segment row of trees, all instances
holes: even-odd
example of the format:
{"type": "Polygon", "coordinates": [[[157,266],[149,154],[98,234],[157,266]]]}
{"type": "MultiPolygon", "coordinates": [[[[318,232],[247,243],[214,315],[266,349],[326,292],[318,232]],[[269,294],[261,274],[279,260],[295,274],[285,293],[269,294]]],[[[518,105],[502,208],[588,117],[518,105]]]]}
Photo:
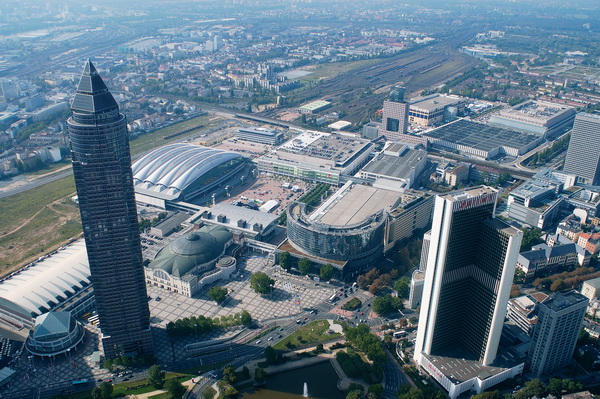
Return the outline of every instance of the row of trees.
{"type": "Polygon", "coordinates": [[[321,201],[321,196],[327,196],[328,191],[330,187],[329,184],[319,183],[297,200],[300,202],[304,202],[307,206],[307,210],[309,210],[314,206],[318,205],[321,201]]]}
{"type": "MultiPolygon", "coordinates": [[[[306,275],[310,274],[314,271],[315,265],[307,258],[303,258],[298,261],[287,251],[279,254],[279,265],[284,269],[288,271],[293,268],[297,268],[301,274],[306,275]]],[[[330,280],[333,276],[335,271],[334,267],[330,264],[326,264],[319,268],[319,276],[322,280],[326,281],[330,280]]]]}
{"type": "Polygon", "coordinates": [[[600,271],[595,271],[593,267],[579,267],[572,271],[568,271],[555,274],[545,277],[536,278],[533,282],[534,286],[540,289],[548,289],[554,292],[577,287],[584,281],[595,278],[600,277],[600,271]]]}
{"type": "Polygon", "coordinates": [[[250,312],[244,311],[231,315],[218,317],[213,319],[203,316],[196,316],[186,317],[167,324],[166,330],[168,335],[174,337],[181,337],[207,333],[219,328],[224,328],[241,325],[246,326],[250,326],[253,322],[250,312]]]}
{"type": "Polygon", "coordinates": [[[555,142],[550,147],[536,153],[528,160],[528,165],[543,165],[554,158],[559,154],[567,149],[569,144],[570,138],[570,134],[568,134],[563,137],[555,142]]]}

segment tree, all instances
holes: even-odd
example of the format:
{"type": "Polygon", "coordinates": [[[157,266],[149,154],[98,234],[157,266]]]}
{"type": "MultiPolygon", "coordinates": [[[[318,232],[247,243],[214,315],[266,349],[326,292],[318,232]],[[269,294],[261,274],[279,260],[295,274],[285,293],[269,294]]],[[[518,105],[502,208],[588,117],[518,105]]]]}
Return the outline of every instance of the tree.
{"type": "Polygon", "coordinates": [[[546,392],[545,386],[543,384],[539,379],[536,379],[526,382],[524,387],[513,395],[513,399],[525,399],[530,398],[534,396],[541,397],[545,396],[546,392]]]}
{"type": "Polygon", "coordinates": [[[97,386],[93,388],[91,392],[92,399],[103,399],[102,392],[100,386],[97,386]]]}
{"type": "Polygon", "coordinates": [[[201,397],[203,399],[213,399],[216,394],[217,393],[215,389],[209,386],[202,390],[201,397]]]}
{"type": "Polygon", "coordinates": [[[272,346],[267,346],[264,351],[264,356],[267,362],[267,363],[271,365],[276,364],[277,360],[277,353],[274,348],[270,347],[272,346]]]}
{"type": "Polygon", "coordinates": [[[211,287],[208,294],[211,300],[215,301],[218,304],[223,302],[227,296],[228,292],[227,288],[218,286],[214,286],[212,287],[211,287]]]}
{"type": "Polygon", "coordinates": [[[256,292],[260,294],[266,294],[270,292],[271,288],[275,281],[268,276],[268,275],[263,272],[256,272],[251,276],[250,283],[251,288],[256,292]]]}
{"type": "Polygon", "coordinates": [[[148,374],[147,381],[148,385],[151,385],[158,389],[162,388],[165,381],[165,374],[160,368],[158,365],[152,365],[148,370],[148,374]]]}
{"type": "Polygon", "coordinates": [[[111,399],[112,397],[113,390],[113,386],[111,383],[107,382],[103,382],[100,386],[101,398],[104,399],[111,399]]]}
{"type": "Polygon", "coordinates": [[[228,366],[224,368],[223,377],[222,379],[228,383],[231,384],[235,383],[236,379],[237,379],[235,371],[235,368],[231,366],[228,366]]]}
{"type": "Polygon", "coordinates": [[[170,399],[182,399],[183,395],[185,394],[187,390],[180,382],[175,379],[170,379],[165,382],[164,387],[164,388],[169,394],[170,399]]]}
{"type": "Polygon", "coordinates": [[[352,390],[346,395],[345,399],[362,399],[363,395],[363,392],[360,390],[352,390]]]}
{"type": "Polygon", "coordinates": [[[392,297],[391,295],[387,295],[383,297],[377,297],[373,302],[372,307],[373,311],[380,315],[390,313],[394,311],[403,309],[403,305],[401,299],[397,297],[392,297]]]}
{"type": "Polygon", "coordinates": [[[252,318],[249,312],[245,311],[242,311],[240,315],[240,318],[242,325],[246,326],[250,326],[253,322],[252,318]]]}
{"type": "Polygon", "coordinates": [[[420,389],[416,388],[411,388],[409,384],[406,389],[401,389],[401,393],[398,395],[398,399],[423,399],[424,397],[423,393],[420,389]]]}
{"type": "Polygon", "coordinates": [[[369,394],[374,394],[374,397],[377,398],[381,396],[383,394],[384,390],[383,386],[380,384],[373,384],[369,386],[368,391],[369,394]]]}
{"type": "Polygon", "coordinates": [[[302,258],[298,263],[298,268],[300,272],[301,273],[305,275],[309,274],[311,272],[312,268],[312,263],[309,259],[305,258],[302,258]]]}
{"type": "Polygon", "coordinates": [[[324,347],[322,343],[318,343],[320,344],[317,344],[316,349],[316,353],[324,353],[324,347]]]}
{"type": "Polygon", "coordinates": [[[254,378],[256,382],[261,382],[265,380],[265,374],[264,369],[260,368],[256,368],[258,369],[255,369],[255,378],[254,378]]]}
{"type": "Polygon", "coordinates": [[[403,298],[407,298],[409,294],[410,288],[410,280],[406,277],[402,277],[394,284],[394,288],[396,291],[399,297],[403,298]]]}
{"type": "MultiPolygon", "coordinates": [[[[279,263],[279,264],[282,268],[286,270],[290,270],[292,266],[292,258],[290,253],[286,251],[280,254],[279,263]]],[[[281,215],[285,215],[285,212],[284,214],[281,215]]]]}
{"type": "Polygon", "coordinates": [[[502,399],[503,397],[500,392],[497,390],[495,391],[487,392],[483,392],[483,393],[471,396],[471,399],[502,399]]]}
{"type": "Polygon", "coordinates": [[[553,292],[560,291],[568,287],[562,279],[558,279],[551,283],[550,290],[553,292]]]}
{"type": "Polygon", "coordinates": [[[327,265],[322,266],[319,273],[322,280],[326,281],[330,280],[333,276],[335,270],[331,264],[325,264],[327,265]]]}
{"type": "Polygon", "coordinates": [[[522,252],[531,250],[533,246],[538,244],[543,243],[543,239],[541,237],[542,233],[541,229],[537,228],[533,228],[529,229],[523,229],[523,236],[520,251],[522,252]]]}

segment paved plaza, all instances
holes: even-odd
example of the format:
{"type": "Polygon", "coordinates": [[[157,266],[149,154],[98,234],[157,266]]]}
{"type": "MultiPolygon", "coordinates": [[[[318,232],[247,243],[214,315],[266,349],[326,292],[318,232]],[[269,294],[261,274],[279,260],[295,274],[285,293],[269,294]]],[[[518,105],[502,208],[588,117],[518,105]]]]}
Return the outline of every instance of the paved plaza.
{"type": "Polygon", "coordinates": [[[224,303],[218,306],[207,295],[209,287],[205,287],[197,297],[191,298],[153,286],[148,286],[148,295],[152,298],[160,297],[159,301],[152,299],[149,303],[152,317],[151,321],[153,326],[165,328],[167,323],[185,317],[204,315],[211,318],[225,316],[245,311],[249,312],[255,320],[262,324],[267,323],[272,320],[291,317],[301,312],[301,308],[308,308],[313,307],[329,298],[334,289],[325,284],[315,286],[314,282],[303,277],[292,275],[284,272],[278,267],[270,264],[266,255],[252,253],[248,256],[238,259],[238,270],[234,279],[229,281],[221,280],[212,285],[225,286],[230,291],[229,296],[224,303]],[[252,273],[261,271],[270,275],[276,281],[272,293],[264,296],[256,293],[251,289],[249,281],[252,273]]]}

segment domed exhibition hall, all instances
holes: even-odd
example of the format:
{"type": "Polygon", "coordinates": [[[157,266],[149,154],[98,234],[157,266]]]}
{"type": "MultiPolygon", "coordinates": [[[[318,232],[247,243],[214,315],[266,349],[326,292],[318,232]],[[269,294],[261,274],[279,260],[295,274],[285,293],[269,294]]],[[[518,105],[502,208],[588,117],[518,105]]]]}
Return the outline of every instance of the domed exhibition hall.
{"type": "Polygon", "coordinates": [[[179,237],[161,250],[156,257],[145,269],[146,283],[184,295],[191,296],[204,285],[222,278],[228,278],[236,269],[235,259],[224,255],[227,249],[232,243],[233,235],[223,226],[204,226],[197,230],[179,237]]]}

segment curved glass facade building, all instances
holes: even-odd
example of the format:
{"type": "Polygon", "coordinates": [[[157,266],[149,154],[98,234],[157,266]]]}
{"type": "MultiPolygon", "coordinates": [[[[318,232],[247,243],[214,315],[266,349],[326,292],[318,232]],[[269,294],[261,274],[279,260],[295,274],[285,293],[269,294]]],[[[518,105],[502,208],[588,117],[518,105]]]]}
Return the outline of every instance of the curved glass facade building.
{"type": "Polygon", "coordinates": [[[372,214],[362,221],[351,225],[331,225],[311,220],[307,216],[305,210],[306,204],[292,201],[287,210],[287,226],[288,238],[293,247],[300,251],[313,256],[332,260],[351,261],[356,264],[366,263],[383,252],[384,230],[386,217],[383,210],[372,214]]]}

